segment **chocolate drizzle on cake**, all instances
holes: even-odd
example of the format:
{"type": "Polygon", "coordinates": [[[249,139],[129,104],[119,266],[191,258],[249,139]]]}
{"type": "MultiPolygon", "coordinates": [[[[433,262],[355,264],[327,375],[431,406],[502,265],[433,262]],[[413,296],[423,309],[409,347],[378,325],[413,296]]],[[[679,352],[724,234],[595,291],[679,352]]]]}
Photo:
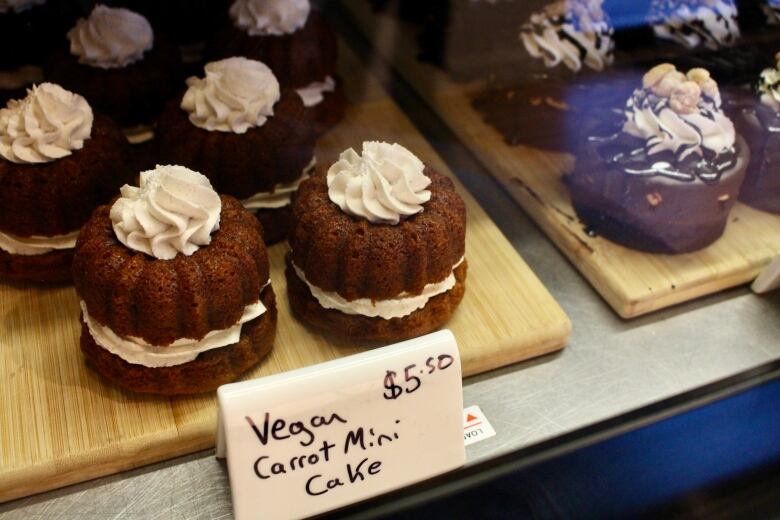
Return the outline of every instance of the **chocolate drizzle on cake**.
{"type": "Polygon", "coordinates": [[[737,8],[733,0],[656,0],[652,6],[649,21],[653,26],[655,34],[660,38],[671,40],[689,48],[695,48],[703,46],[713,50],[726,46],[733,45],[740,36],[740,31],[737,20],[737,8]]]}

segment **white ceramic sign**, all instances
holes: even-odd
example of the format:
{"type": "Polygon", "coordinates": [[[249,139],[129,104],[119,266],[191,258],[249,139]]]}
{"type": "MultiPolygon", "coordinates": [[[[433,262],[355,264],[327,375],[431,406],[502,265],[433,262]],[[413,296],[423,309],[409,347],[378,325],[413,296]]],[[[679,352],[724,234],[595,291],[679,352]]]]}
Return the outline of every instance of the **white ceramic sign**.
{"type": "Polygon", "coordinates": [[[751,289],[755,292],[760,294],[780,288],[780,257],[777,257],[764,269],[752,284],[751,289]]]}
{"type": "Polygon", "coordinates": [[[404,486],[462,466],[464,461],[461,365],[456,342],[450,331],[444,330],[412,340],[289,372],[249,381],[221,386],[218,391],[219,423],[217,457],[227,456],[234,511],[237,519],[299,518],[324,512],[404,486]]]}

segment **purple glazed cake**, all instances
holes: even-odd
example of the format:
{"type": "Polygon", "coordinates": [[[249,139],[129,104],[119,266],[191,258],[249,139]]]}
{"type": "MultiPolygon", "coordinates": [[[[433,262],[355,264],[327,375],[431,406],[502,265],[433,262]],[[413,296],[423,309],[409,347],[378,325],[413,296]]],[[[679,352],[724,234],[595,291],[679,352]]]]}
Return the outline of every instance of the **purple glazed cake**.
{"type": "Polygon", "coordinates": [[[736,201],[749,159],[749,150],[722,109],[719,88],[705,69],[693,69],[685,75],[668,63],[653,67],[644,77],[642,87],[635,90],[615,126],[615,132],[608,135],[590,136],[583,140],[574,171],[565,178],[577,214],[590,230],[608,239],[628,247],[654,253],[678,254],[701,249],[718,239],[723,233],[729,213],[736,201]]]}

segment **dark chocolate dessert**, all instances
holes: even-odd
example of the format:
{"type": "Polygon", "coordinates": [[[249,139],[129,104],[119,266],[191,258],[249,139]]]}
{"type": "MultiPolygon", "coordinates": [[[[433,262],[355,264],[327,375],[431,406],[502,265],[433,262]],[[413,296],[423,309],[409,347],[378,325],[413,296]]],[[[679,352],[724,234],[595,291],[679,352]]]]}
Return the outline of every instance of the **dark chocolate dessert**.
{"type": "Polygon", "coordinates": [[[336,36],[317,11],[312,10],[308,0],[234,0],[229,10],[231,21],[211,37],[207,45],[206,56],[209,61],[236,56],[241,56],[265,63],[274,73],[282,87],[296,90],[306,106],[315,131],[320,134],[331,128],[343,117],[345,105],[341,84],[336,80],[338,47],[336,36]]]}
{"type": "Polygon", "coordinates": [[[110,116],[125,127],[151,123],[158,115],[166,100],[173,94],[180,68],[180,61],[177,48],[163,39],[155,37],[150,24],[142,15],[123,8],[114,8],[98,5],[86,19],[80,19],[68,34],[70,50],[57,52],[52,55],[44,67],[45,76],[84,96],[96,110],[110,116]]]}
{"type": "MultiPolygon", "coordinates": [[[[561,138],[561,133],[568,118],[579,117],[578,112],[587,110],[590,104],[579,91],[592,92],[597,79],[613,60],[612,26],[599,1],[567,0],[551,3],[533,14],[520,28],[519,37],[526,56],[526,63],[521,66],[526,78],[507,86],[495,86],[477,96],[474,101],[475,108],[484,114],[485,120],[501,132],[509,144],[524,144],[554,150],[568,150],[567,141],[561,138]],[[572,104],[582,100],[582,104],[572,104]]],[[[615,91],[606,79],[604,93],[611,93],[615,91]]]]}
{"type": "Polygon", "coordinates": [[[759,81],[755,90],[745,90],[729,103],[735,106],[734,116],[736,127],[750,147],[751,159],[740,194],[740,200],[751,206],[773,213],[780,213],[780,53],[778,53],[776,67],[767,68],[761,73],[759,81]]]}
{"type": "Polygon", "coordinates": [[[188,88],[184,96],[171,101],[160,118],[157,129],[159,149],[158,157],[163,163],[180,164],[201,172],[208,177],[217,191],[240,199],[248,210],[256,212],[263,225],[267,244],[285,237],[291,195],[308,175],[313,162],[315,135],[312,122],[301,98],[293,89],[282,89],[270,69],[261,62],[240,57],[234,57],[206,64],[204,78],[192,77],[187,80],[188,88]]]}
{"type": "Polygon", "coordinates": [[[594,232],[625,246],[650,252],[672,254],[690,252],[707,246],[721,236],[743,180],[750,154],[743,140],[736,135],[733,124],[723,112],[718,86],[705,69],[693,69],[685,76],[668,63],[653,67],[644,77],[642,88],[637,89],[627,103],[623,117],[616,124],[614,133],[585,139],[578,156],[575,170],[565,178],[578,216],[594,232]]]}
{"type": "Polygon", "coordinates": [[[728,46],[734,45],[740,37],[740,31],[737,19],[737,8],[733,0],[655,0],[652,6],[649,20],[657,37],[674,42],[688,49],[704,48],[715,50],[728,46]]]}

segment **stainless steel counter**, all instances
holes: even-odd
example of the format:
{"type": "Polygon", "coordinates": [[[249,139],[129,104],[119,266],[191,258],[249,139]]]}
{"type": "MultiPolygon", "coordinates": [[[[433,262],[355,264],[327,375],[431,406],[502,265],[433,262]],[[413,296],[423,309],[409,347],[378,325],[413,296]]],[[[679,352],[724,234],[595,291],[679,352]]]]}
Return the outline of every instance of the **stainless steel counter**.
{"type": "MultiPolygon", "coordinates": [[[[570,343],[562,352],[468,379],[464,383],[464,404],[479,404],[495,428],[497,436],[466,448],[469,463],[522,447],[622,413],[780,357],[780,290],[768,296],[755,296],[746,288],[739,288],[629,321],[621,320],[470,155],[450,139],[447,130],[411,96],[404,104],[420,127],[571,317],[574,328],[570,343]]],[[[233,518],[226,469],[209,451],[0,505],[0,520],[139,518],[171,519],[198,518],[208,519],[233,518]]]]}

